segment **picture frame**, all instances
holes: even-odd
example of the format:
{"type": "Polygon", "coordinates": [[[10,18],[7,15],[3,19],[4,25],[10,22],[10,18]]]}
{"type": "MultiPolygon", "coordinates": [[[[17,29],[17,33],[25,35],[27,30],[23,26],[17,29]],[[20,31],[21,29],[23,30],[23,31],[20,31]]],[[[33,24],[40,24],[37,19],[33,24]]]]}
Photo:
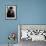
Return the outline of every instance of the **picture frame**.
{"type": "Polygon", "coordinates": [[[8,20],[16,20],[16,5],[6,5],[6,9],[5,7],[6,11],[5,14],[5,19],[8,20]]]}

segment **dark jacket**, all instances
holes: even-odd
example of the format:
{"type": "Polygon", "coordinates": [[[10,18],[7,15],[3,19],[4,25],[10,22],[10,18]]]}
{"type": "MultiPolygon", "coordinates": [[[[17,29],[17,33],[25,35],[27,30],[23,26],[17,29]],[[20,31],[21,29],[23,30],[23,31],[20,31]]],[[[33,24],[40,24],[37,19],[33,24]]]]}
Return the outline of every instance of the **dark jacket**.
{"type": "Polygon", "coordinates": [[[14,17],[15,15],[14,16],[14,11],[11,10],[8,10],[7,15],[7,17],[14,17]],[[12,13],[10,12],[12,11],[12,13]]]}

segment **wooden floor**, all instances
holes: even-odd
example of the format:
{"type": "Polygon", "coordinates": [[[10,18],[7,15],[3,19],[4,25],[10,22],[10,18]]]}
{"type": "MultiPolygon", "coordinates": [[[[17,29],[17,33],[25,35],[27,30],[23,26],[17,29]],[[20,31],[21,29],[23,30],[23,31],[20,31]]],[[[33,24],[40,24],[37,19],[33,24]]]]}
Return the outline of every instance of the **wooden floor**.
{"type": "MultiPolygon", "coordinates": [[[[31,40],[25,41],[27,40],[21,40],[19,44],[12,45],[15,46],[46,46],[46,42],[41,41],[37,41],[33,42],[31,40]]],[[[8,44],[0,44],[0,46],[8,46],[8,44]]],[[[11,46],[11,45],[10,44],[10,46],[11,46]]]]}
{"type": "Polygon", "coordinates": [[[31,40],[25,41],[27,40],[21,40],[20,42],[20,46],[46,46],[46,42],[44,41],[36,41],[32,42],[31,40]]]}

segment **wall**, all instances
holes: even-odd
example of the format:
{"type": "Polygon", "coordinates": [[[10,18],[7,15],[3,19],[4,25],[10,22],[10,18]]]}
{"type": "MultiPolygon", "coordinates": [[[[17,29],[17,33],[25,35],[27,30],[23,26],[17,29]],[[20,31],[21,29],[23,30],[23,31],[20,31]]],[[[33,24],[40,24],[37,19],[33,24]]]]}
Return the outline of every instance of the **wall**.
{"type": "Polygon", "coordinates": [[[24,0],[26,1],[22,0],[24,1],[20,1],[20,10],[21,8],[20,12],[21,10],[20,14],[21,12],[20,17],[21,15],[20,22],[22,24],[46,24],[46,0],[24,0]]]}
{"type": "MultiPolygon", "coordinates": [[[[0,44],[7,44],[8,42],[7,35],[8,37],[9,32],[14,32],[15,30],[16,34],[18,32],[17,27],[18,24],[46,24],[46,0],[0,0],[0,44]],[[17,7],[17,19],[15,20],[5,20],[5,5],[10,5],[8,4],[14,5],[14,3],[17,7]]],[[[17,40],[16,38],[16,42],[17,44],[17,40]]]]}

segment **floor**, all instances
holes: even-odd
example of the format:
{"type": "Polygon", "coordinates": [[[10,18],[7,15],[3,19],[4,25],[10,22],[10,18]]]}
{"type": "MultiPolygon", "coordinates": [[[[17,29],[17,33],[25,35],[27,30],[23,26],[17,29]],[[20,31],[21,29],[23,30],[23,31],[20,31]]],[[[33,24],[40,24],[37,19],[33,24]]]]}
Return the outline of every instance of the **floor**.
{"type": "Polygon", "coordinates": [[[36,41],[32,42],[31,40],[25,41],[26,40],[21,40],[20,45],[21,46],[46,46],[46,42],[44,41],[36,41]]]}
{"type": "MultiPolygon", "coordinates": [[[[0,44],[0,46],[8,46],[8,44],[0,44]]],[[[15,45],[9,45],[12,46],[18,46],[18,44],[13,44],[15,45]]]]}
{"type": "MultiPolygon", "coordinates": [[[[19,44],[15,44],[12,46],[46,46],[46,42],[44,41],[36,41],[32,42],[31,40],[25,41],[27,40],[21,40],[19,44]]],[[[8,46],[8,44],[0,44],[0,46],[8,46]]],[[[10,46],[11,46],[11,45],[10,44],[10,46]]]]}

